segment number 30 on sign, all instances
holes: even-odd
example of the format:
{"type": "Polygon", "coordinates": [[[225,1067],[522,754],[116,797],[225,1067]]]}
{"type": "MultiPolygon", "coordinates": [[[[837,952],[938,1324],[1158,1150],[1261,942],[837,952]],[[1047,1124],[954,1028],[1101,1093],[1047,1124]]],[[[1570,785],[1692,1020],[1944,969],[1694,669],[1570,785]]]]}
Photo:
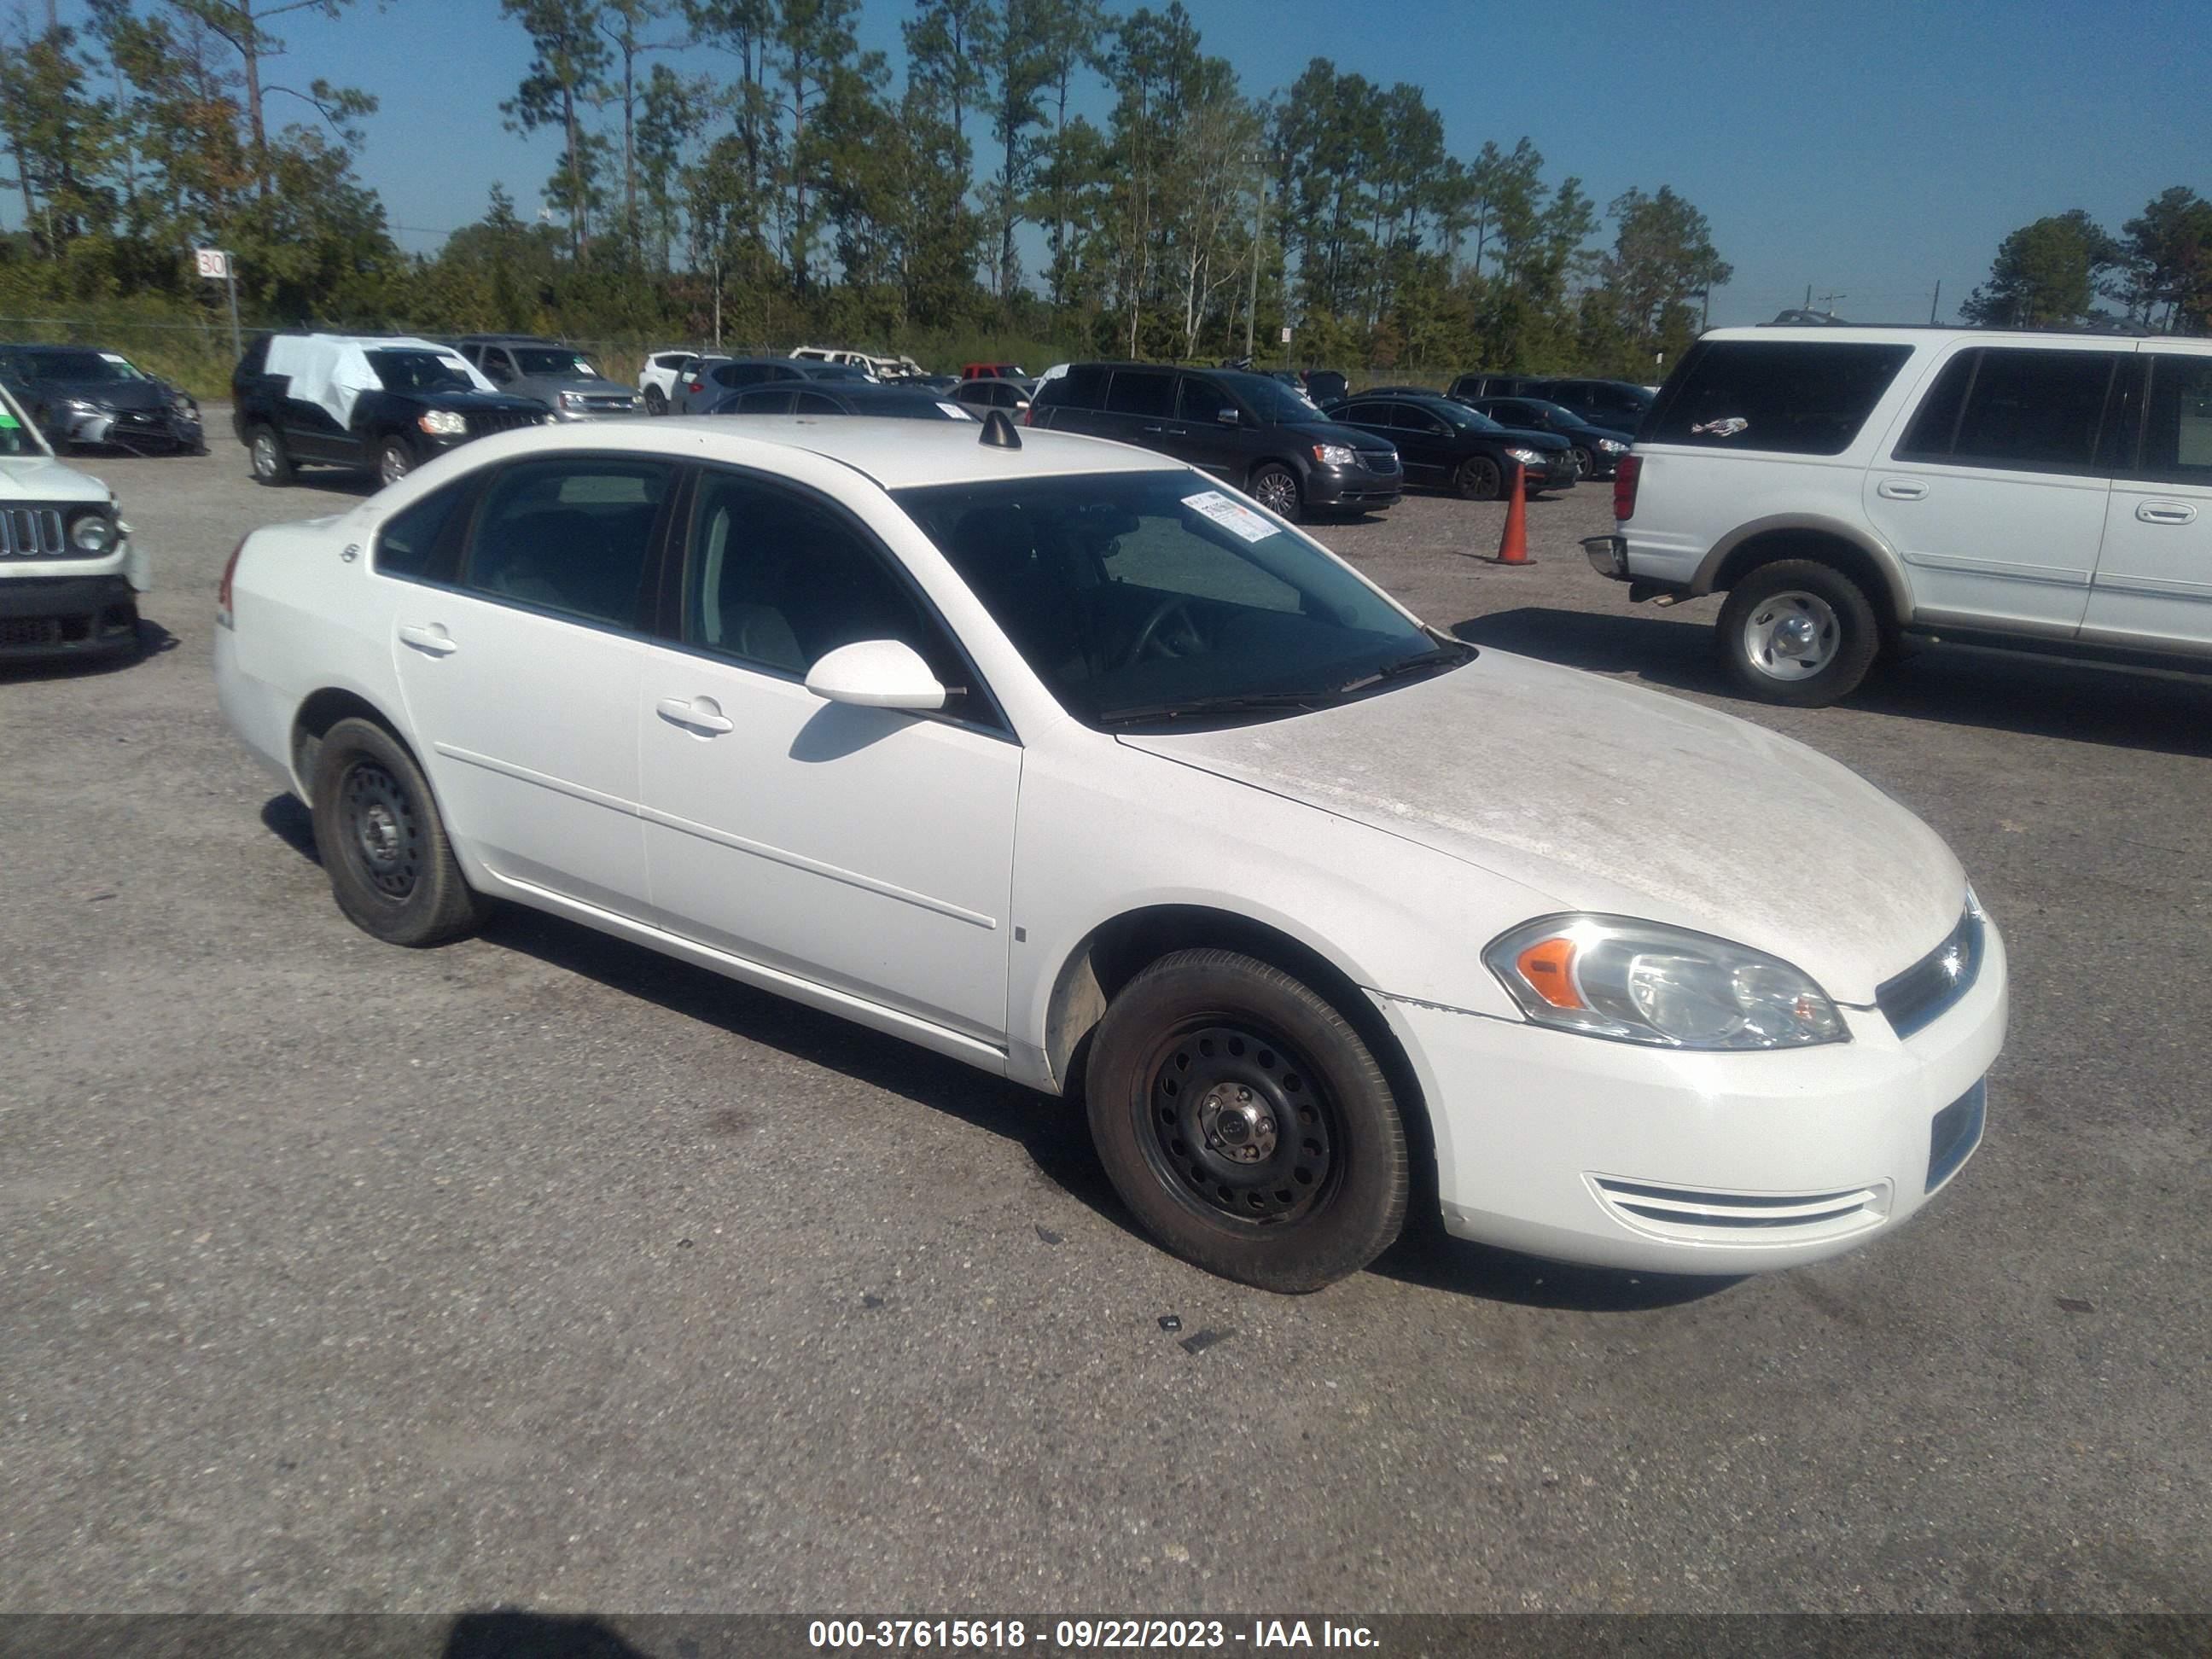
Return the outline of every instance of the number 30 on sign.
{"type": "Polygon", "coordinates": [[[229,275],[229,256],[226,252],[210,249],[196,249],[195,253],[197,274],[203,278],[219,280],[227,279],[229,275]]]}

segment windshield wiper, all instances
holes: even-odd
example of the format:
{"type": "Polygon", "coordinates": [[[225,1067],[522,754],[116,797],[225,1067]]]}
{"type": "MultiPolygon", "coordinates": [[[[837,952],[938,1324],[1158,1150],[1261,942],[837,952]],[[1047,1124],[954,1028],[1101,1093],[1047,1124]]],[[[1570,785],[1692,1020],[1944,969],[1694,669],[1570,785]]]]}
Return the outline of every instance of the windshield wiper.
{"type": "Polygon", "coordinates": [[[1400,678],[1407,674],[1437,666],[1449,661],[1456,663],[1467,660],[1474,654],[1472,647],[1461,643],[1437,648],[1401,659],[1371,673],[1339,685],[1333,689],[1333,695],[1343,695],[1400,678]]]}
{"type": "Polygon", "coordinates": [[[1220,695],[1103,710],[1096,718],[1101,724],[1117,725],[1286,708],[1316,708],[1332,694],[1327,690],[1220,695]]]}

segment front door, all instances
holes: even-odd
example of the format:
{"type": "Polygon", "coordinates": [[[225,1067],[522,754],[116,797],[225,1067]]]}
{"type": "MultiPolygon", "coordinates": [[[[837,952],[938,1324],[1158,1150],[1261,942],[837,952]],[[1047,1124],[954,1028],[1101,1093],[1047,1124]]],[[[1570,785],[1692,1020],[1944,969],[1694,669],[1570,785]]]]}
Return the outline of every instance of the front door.
{"type": "Polygon", "coordinates": [[[1217,382],[1188,373],[1181,377],[1171,434],[1176,440],[1174,452],[1177,457],[1241,488],[1250,464],[1246,452],[1252,447],[1250,432],[1237,404],[1217,382]]]}
{"type": "Polygon", "coordinates": [[[699,942],[996,1044],[1004,1041],[1013,833],[1022,753],[933,610],[873,537],[819,495],[757,475],[714,469],[702,474],[686,537],[681,642],[649,647],[632,720],[640,744],[644,830],[659,926],[699,942]],[[941,716],[830,703],[805,690],[805,671],[832,648],[887,637],[912,644],[945,684],[964,689],[941,716]]]}
{"type": "Polygon", "coordinates": [[[2131,465],[2124,463],[2112,486],[2102,544],[2082,631],[2107,642],[2199,650],[2212,647],[2212,355],[2145,349],[2140,356],[2148,375],[2140,456],[2131,465]]]}
{"type": "Polygon", "coordinates": [[[1870,466],[1862,486],[1867,518],[1909,568],[1916,611],[2060,637],[2071,636],[2082,620],[2105,526],[2111,483],[2109,455],[2118,437],[2120,372],[2129,356],[2102,345],[2078,348],[1968,347],[1945,363],[1889,455],[1870,466]]]}
{"type": "Polygon", "coordinates": [[[501,877],[630,916],[644,915],[647,892],[638,795],[636,696],[645,647],[641,637],[642,592],[661,514],[673,494],[674,465],[653,459],[576,454],[506,465],[488,482],[453,586],[415,585],[394,611],[392,653],[422,758],[454,834],[501,877]]]}

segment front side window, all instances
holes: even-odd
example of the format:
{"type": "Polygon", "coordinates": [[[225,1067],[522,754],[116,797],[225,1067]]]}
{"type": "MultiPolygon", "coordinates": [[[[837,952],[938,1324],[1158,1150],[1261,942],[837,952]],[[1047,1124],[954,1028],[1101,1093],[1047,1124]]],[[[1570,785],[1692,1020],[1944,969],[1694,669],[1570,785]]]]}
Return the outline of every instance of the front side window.
{"type": "Polygon", "coordinates": [[[896,492],[895,499],[945,556],[1061,706],[1097,727],[1192,716],[1242,720],[1345,697],[1396,675],[1452,665],[1472,655],[1471,648],[1439,641],[1317,545],[1217,489],[1203,474],[1180,470],[940,486],[896,492]]]}
{"type": "MultiPolygon", "coordinates": [[[[1649,441],[1703,447],[1808,454],[1837,454],[1850,447],[1874,407],[1912,352],[1907,344],[1709,340],[1692,346],[1656,412],[1649,441]]],[[[1599,404],[1589,393],[1602,396],[1607,388],[1560,386],[1553,396],[1576,396],[1620,421],[1630,419],[1634,400],[1618,392],[1599,404]]]]}
{"type": "Polygon", "coordinates": [[[820,658],[840,647],[862,641],[894,639],[912,646],[947,687],[964,687],[970,678],[941,626],[866,535],[824,501],[745,475],[716,471],[702,478],[692,514],[686,564],[683,635],[684,643],[787,675],[802,678],[820,658]]]}
{"type": "Polygon", "coordinates": [[[2212,356],[2146,353],[2151,370],[2140,477],[2212,487],[2212,356]]]}
{"type": "Polygon", "coordinates": [[[459,366],[439,354],[420,349],[396,349],[369,350],[365,356],[381,386],[387,391],[406,392],[466,392],[477,388],[459,366]]]}
{"type": "Polygon", "coordinates": [[[846,412],[842,405],[828,395],[811,391],[801,391],[797,395],[797,412],[801,414],[836,415],[846,412]]]}
{"type": "Polygon", "coordinates": [[[650,460],[583,456],[516,464],[501,470],[488,487],[460,575],[461,586],[475,592],[586,621],[628,629],[638,625],[641,589],[661,507],[672,491],[674,470],[669,464],[650,460]]]}
{"type": "Polygon", "coordinates": [[[734,400],[735,412],[753,415],[790,413],[793,407],[793,392],[786,386],[767,386],[747,391],[734,400]]]}
{"type": "Polygon", "coordinates": [[[570,349],[556,348],[523,347],[515,349],[514,357],[524,376],[561,378],[602,378],[595,366],[585,356],[570,349]]]}

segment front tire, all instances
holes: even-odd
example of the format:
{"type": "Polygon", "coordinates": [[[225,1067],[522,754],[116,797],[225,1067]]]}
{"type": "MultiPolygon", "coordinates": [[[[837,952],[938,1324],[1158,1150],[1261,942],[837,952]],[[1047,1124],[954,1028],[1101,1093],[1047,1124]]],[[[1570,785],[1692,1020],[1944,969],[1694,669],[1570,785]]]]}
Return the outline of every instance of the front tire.
{"type": "Polygon", "coordinates": [[[1497,462],[1486,456],[1474,456],[1464,461],[1455,471],[1454,480],[1456,491],[1462,498],[1473,500],[1496,500],[1504,494],[1503,471],[1497,462]]]}
{"type": "Polygon", "coordinates": [[[1296,476],[1280,464],[1268,464],[1258,468],[1250,479],[1249,494],[1266,508],[1287,523],[1298,523],[1303,516],[1302,494],[1296,476]]]}
{"type": "Polygon", "coordinates": [[[1589,479],[1597,470],[1595,456],[1590,450],[1580,444],[1571,447],[1571,456],[1576,469],[1577,482],[1589,479]]]}
{"type": "Polygon", "coordinates": [[[415,464],[412,452],[402,439],[392,437],[386,440],[380,447],[377,464],[377,474],[380,485],[388,486],[403,479],[412,471],[415,464]]]}
{"type": "Polygon", "coordinates": [[[312,784],[312,817],[317,849],[340,911],[362,930],[387,943],[416,948],[440,945],[476,931],[489,914],[489,902],[469,888],[459,867],[425,777],[404,747],[385,728],[364,719],[349,718],[334,724],[319,744],[312,784]]]}
{"type": "Polygon", "coordinates": [[[1872,604],[1859,585],[1829,565],[1814,560],[1784,560],[1759,567],[1735,585],[1723,605],[1717,626],[1718,642],[1728,672],[1739,690],[1759,701],[1803,708],[1829,706],[1850,694],[1863,681],[1881,648],[1881,631],[1872,604]]]}
{"type": "Polygon", "coordinates": [[[295,472],[280,438],[272,428],[264,424],[251,428],[247,436],[250,469],[255,483],[265,486],[282,486],[292,483],[295,472]]]}
{"type": "Polygon", "coordinates": [[[1410,1192],[1406,1134],[1391,1089],[1365,1042],[1334,1008],[1291,975],[1241,953],[1211,949],[1179,951],[1152,963],[1120,991],[1094,1031],[1085,1079],[1085,1104],[1099,1157],[1117,1190],[1152,1237],[1187,1261],[1227,1279],[1281,1293],[1311,1291],[1364,1267],[1399,1237],[1410,1192]]]}

